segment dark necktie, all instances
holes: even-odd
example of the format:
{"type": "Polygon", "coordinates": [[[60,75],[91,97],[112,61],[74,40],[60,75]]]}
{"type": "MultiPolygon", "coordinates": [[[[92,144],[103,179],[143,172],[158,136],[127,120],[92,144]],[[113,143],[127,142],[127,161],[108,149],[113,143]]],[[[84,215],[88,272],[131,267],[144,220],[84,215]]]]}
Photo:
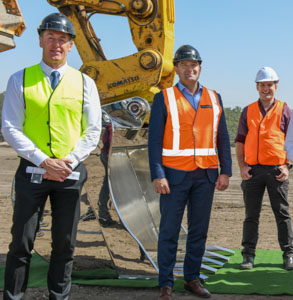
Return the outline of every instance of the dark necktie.
{"type": "Polygon", "coordinates": [[[51,82],[51,86],[53,90],[55,89],[59,82],[59,78],[60,74],[58,71],[53,71],[51,74],[51,78],[52,78],[51,82]]]}

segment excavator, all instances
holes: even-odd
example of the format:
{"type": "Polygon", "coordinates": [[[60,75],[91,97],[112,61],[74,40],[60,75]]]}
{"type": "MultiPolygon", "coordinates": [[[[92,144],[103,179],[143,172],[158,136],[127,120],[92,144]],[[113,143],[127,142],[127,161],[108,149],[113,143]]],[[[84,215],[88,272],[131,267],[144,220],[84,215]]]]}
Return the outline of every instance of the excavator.
{"type": "Polygon", "coordinates": [[[14,36],[20,36],[25,29],[25,24],[17,0],[12,0],[6,1],[4,0],[0,2],[0,52],[6,51],[15,47],[14,36]]]}
{"type": "MultiPolygon", "coordinates": [[[[96,152],[87,160],[87,164],[96,165],[96,184],[91,186],[85,185],[88,207],[95,213],[95,220],[99,220],[99,202],[98,197],[106,173],[111,201],[110,210],[112,219],[117,221],[116,226],[101,226],[101,232],[113,266],[122,269],[121,260],[128,260],[130,266],[130,262],[143,263],[146,257],[150,265],[144,264],[144,274],[151,274],[153,270],[158,271],[157,260],[157,246],[160,214],[159,209],[159,196],[154,192],[150,177],[148,163],[147,140],[148,132],[147,128],[150,109],[154,95],[162,89],[172,86],[175,78],[173,63],[175,11],[173,0],[47,0],[50,5],[54,6],[71,20],[76,34],[75,44],[83,64],[79,69],[93,79],[98,87],[103,113],[103,126],[107,128],[111,127],[110,149],[106,171],[96,157],[100,155],[100,150],[103,146],[101,141],[96,152]],[[137,48],[137,52],[117,59],[108,60],[102,48],[101,41],[95,32],[91,22],[91,17],[96,14],[103,14],[127,18],[133,42],[137,48]],[[132,245],[140,250],[140,259],[129,257],[128,248],[132,245]],[[119,244],[112,243],[113,240],[119,240],[119,244]]],[[[11,44],[12,35],[20,35],[25,26],[16,0],[3,0],[1,4],[0,19],[0,31],[2,36],[9,36],[11,44]],[[6,20],[11,13],[19,18],[14,26],[5,24],[2,20],[6,20]]],[[[214,246],[207,246],[203,260],[202,271],[215,273],[233,253],[230,249],[214,246]]],[[[183,274],[183,264],[187,231],[182,224],[177,255],[177,261],[174,273],[179,276],[183,274]]],[[[128,276],[132,276],[138,268],[134,265],[125,271],[128,276]]],[[[1,51],[9,49],[8,41],[3,41],[1,51]]],[[[201,277],[206,278],[207,274],[201,277]]]]}

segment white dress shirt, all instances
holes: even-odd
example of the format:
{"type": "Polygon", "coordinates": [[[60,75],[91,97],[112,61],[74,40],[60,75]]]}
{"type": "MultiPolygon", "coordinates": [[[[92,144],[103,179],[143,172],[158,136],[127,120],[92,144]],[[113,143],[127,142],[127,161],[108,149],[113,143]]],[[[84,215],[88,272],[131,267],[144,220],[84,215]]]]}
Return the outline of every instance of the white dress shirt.
{"type": "MultiPolygon", "coordinates": [[[[23,94],[24,90],[23,83],[24,69],[13,74],[9,79],[4,99],[2,110],[2,132],[3,136],[8,143],[20,156],[38,166],[45,160],[48,156],[39,149],[23,132],[23,126],[25,118],[25,104],[23,94]]],[[[83,73],[84,81],[84,97],[82,123],[83,135],[78,141],[74,148],[66,157],[74,161],[70,164],[73,169],[82,161],[85,160],[96,147],[100,138],[101,128],[101,112],[99,95],[94,81],[88,76],[83,73]]],[[[40,66],[50,84],[50,76],[53,69],[41,61],[40,66]]],[[[57,70],[60,74],[60,80],[61,80],[67,68],[67,64],[66,64],[57,70]]]]}

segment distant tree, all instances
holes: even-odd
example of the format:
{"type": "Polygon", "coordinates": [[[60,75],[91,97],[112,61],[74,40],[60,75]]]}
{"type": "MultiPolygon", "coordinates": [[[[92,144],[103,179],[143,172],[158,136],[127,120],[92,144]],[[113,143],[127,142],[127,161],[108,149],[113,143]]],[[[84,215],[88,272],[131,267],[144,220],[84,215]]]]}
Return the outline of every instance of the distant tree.
{"type": "Polygon", "coordinates": [[[232,147],[236,146],[234,141],[237,134],[237,131],[239,119],[242,111],[242,108],[237,106],[233,108],[227,107],[229,108],[224,108],[225,114],[228,130],[230,137],[230,142],[232,147]]]}
{"type": "Polygon", "coordinates": [[[3,93],[0,93],[0,106],[2,110],[3,99],[4,101],[4,96],[5,92],[1,92],[3,93]]]}
{"type": "MultiPolygon", "coordinates": [[[[5,92],[1,93],[0,94],[0,109],[1,107],[0,115],[0,123],[1,125],[1,121],[2,117],[1,118],[2,113],[1,112],[2,112],[2,108],[4,97],[5,92]]],[[[4,140],[2,135],[0,131],[0,142],[2,142],[4,140]]]]}

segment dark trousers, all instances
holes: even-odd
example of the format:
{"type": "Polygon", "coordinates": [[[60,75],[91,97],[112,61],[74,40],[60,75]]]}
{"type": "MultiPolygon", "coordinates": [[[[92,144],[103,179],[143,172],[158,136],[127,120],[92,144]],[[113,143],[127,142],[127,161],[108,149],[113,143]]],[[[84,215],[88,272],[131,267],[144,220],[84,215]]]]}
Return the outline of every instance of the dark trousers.
{"type": "Polygon", "coordinates": [[[158,249],[159,283],[159,287],[168,286],[173,286],[173,271],[176,261],[177,248],[180,229],[185,208],[187,204],[188,232],[186,246],[186,253],[184,263],[184,279],[187,281],[198,279],[200,274],[200,268],[205,249],[205,245],[206,241],[214,191],[215,183],[210,181],[205,170],[199,169],[192,172],[188,172],[181,183],[177,185],[170,185],[171,193],[160,196],[160,208],[161,216],[158,249]]]}
{"type": "Polygon", "coordinates": [[[68,299],[71,286],[71,276],[73,261],[73,256],[76,238],[77,228],[80,212],[80,200],[81,190],[86,178],[86,169],[82,163],[74,170],[80,172],[80,179],[77,181],[71,180],[67,180],[62,183],[48,180],[43,180],[41,184],[30,183],[31,174],[25,172],[27,166],[32,164],[22,158],[15,177],[15,189],[16,195],[13,218],[13,223],[11,231],[12,235],[12,241],[9,246],[9,251],[7,255],[5,274],[4,293],[4,300],[9,299],[17,300],[22,298],[26,289],[29,275],[30,260],[35,238],[39,223],[48,196],[51,204],[52,216],[52,226],[51,230],[52,238],[52,248],[48,274],[48,281],[49,299],[59,300],[68,299]]]}
{"type": "Polygon", "coordinates": [[[275,177],[279,172],[278,168],[275,166],[256,165],[252,167],[252,173],[253,177],[247,181],[243,181],[241,185],[243,192],[245,207],[245,219],[243,225],[242,254],[245,254],[254,256],[258,238],[258,234],[259,220],[265,188],[267,188],[271,206],[275,217],[278,231],[278,239],[280,247],[284,253],[284,257],[293,254],[293,245],[292,243],[293,239],[291,223],[291,219],[289,214],[288,191],[289,181],[281,182],[277,181],[275,177]]]}
{"type": "Polygon", "coordinates": [[[105,174],[102,185],[99,195],[98,205],[99,209],[98,211],[99,213],[99,217],[105,219],[111,219],[108,208],[108,202],[110,198],[109,192],[108,177],[108,155],[104,154],[100,154],[100,159],[103,165],[105,170],[105,174]]]}

